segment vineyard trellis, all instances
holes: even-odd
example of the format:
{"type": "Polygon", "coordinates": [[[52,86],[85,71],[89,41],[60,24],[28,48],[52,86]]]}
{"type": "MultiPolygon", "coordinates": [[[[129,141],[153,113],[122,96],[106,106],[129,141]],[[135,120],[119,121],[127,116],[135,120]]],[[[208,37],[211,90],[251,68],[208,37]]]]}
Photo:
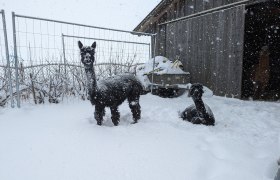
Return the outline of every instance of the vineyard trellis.
{"type": "Polygon", "coordinates": [[[123,46],[127,44],[134,46],[135,45],[140,45],[149,50],[146,58],[150,58],[151,54],[150,50],[152,45],[149,43],[131,41],[117,40],[109,39],[105,39],[89,37],[78,36],[62,34],[63,55],[64,63],[66,65],[69,59],[74,59],[80,55],[76,54],[70,49],[70,53],[65,50],[70,48],[65,47],[65,44],[69,44],[68,41],[72,41],[74,38],[74,42],[77,42],[79,40],[84,40],[95,41],[99,42],[98,44],[102,43],[103,46],[97,48],[97,52],[101,52],[96,56],[95,66],[97,67],[97,72],[99,77],[103,77],[110,76],[120,73],[127,72],[132,72],[133,68],[135,74],[137,65],[142,64],[141,59],[137,59],[137,52],[132,52],[132,54],[125,54],[124,48],[118,46],[123,46]],[[110,44],[109,48],[103,45],[105,43],[110,44]],[[104,48],[108,48],[108,51],[105,51],[104,48]],[[96,62],[99,62],[98,65],[96,62]],[[114,49],[118,51],[114,51],[114,49]]]}
{"type": "MultiPolygon", "coordinates": [[[[87,99],[87,93],[85,83],[84,71],[80,61],[79,52],[77,41],[79,40],[88,45],[96,41],[97,43],[95,68],[97,72],[97,78],[101,78],[126,72],[135,73],[137,65],[142,63],[151,58],[151,45],[155,39],[154,34],[134,32],[94,26],[35,17],[20,15],[12,13],[13,45],[13,54],[9,58],[8,42],[2,42],[2,35],[0,41],[3,48],[2,44],[6,46],[6,58],[3,57],[2,49],[1,52],[2,63],[0,67],[4,69],[1,79],[1,84],[4,88],[0,90],[4,92],[6,99],[10,99],[13,107],[13,100],[12,95],[14,95],[17,101],[17,107],[20,107],[22,101],[34,102],[36,104],[48,101],[51,103],[57,103],[69,96],[74,96],[83,99],[87,99]],[[8,64],[13,61],[11,69],[8,64]],[[7,81],[9,75],[13,76],[7,81]]],[[[4,11],[0,13],[4,18],[4,11]]],[[[4,106],[7,101],[2,101],[4,106]]],[[[2,34],[4,35],[5,27],[2,34]]]]}

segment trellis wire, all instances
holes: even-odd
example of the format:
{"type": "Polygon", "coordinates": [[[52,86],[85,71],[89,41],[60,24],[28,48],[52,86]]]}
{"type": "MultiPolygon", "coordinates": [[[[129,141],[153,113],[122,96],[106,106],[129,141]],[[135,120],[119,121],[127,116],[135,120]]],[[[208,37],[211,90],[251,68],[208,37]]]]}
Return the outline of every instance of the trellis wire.
{"type": "MultiPolygon", "coordinates": [[[[65,41],[69,40],[70,41],[74,39],[76,43],[79,40],[84,40],[97,41],[97,44],[103,44],[103,47],[98,47],[97,45],[97,50],[96,54],[97,54],[95,66],[102,66],[100,65],[108,66],[112,65],[116,67],[120,67],[127,68],[127,73],[131,67],[135,67],[140,64],[143,63],[143,60],[152,58],[151,57],[151,53],[150,51],[151,47],[151,43],[146,43],[130,41],[123,41],[107,39],[103,39],[90,37],[86,37],[69,35],[62,34],[63,54],[64,60],[65,58],[64,62],[67,62],[66,58],[67,59],[72,55],[72,59],[79,59],[79,55],[78,51],[75,51],[75,54],[70,54],[71,53],[66,54],[65,49],[65,41]],[[122,45],[127,44],[131,46],[133,48],[136,44],[140,48],[145,49],[143,52],[143,49],[140,53],[132,52],[131,55],[133,59],[128,59],[124,60],[127,57],[123,57],[123,51],[121,52],[108,52],[107,56],[101,56],[100,54],[105,51],[106,51],[106,44],[109,44],[111,49],[117,45],[122,45]],[[116,58],[120,57],[118,59],[111,59],[111,55],[116,58]],[[144,52],[148,52],[145,57],[144,52]],[[119,59],[123,59],[122,63],[119,59]],[[138,57],[135,56],[137,53],[138,57]],[[122,55],[122,57],[118,56],[122,55]]],[[[119,48],[118,48],[118,50],[124,50],[119,48]]],[[[71,50],[72,53],[75,50],[71,50]]],[[[110,77],[113,74],[109,74],[110,77]]],[[[121,72],[123,72],[122,69],[121,72]]]]}
{"type": "MultiPolygon", "coordinates": [[[[106,68],[97,68],[102,72],[98,75],[106,76],[123,72],[124,67],[130,66],[131,67],[144,62],[151,58],[151,48],[150,46],[153,34],[143,33],[106,28],[80,24],[61,21],[42,18],[19,15],[12,13],[14,42],[14,56],[15,60],[17,92],[18,95],[17,104],[20,108],[20,95],[23,91],[25,86],[30,86],[30,81],[33,85],[44,84],[48,84],[46,81],[50,81],[48,87],[50,90],[52,87],[51,83],[59,83],[54,80],[55,75],[62,81],[65,86],[59,88],[74,87],[76,83],[80,83],[84,78],[83,70],[81,64],[79,54],[79,49],[77,43],[78,39],[86,45],[91,45],[93,40],[97,41],[96,58],[96,66],[103,66],[106,68]],[[109,67],[114,67],[114,72],[109,72],[105,70],[109,67]]],[[[66,94],[70,92],[68,91],[62,94],[66,94]]]]}

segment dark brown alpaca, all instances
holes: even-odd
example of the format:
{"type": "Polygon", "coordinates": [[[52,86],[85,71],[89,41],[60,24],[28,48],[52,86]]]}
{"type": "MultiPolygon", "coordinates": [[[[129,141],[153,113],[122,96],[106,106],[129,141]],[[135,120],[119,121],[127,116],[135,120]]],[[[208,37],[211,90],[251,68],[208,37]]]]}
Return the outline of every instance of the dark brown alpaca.
{"type": "Polygon", "coordinates": [[[252,73],[252,77],[251,79],[254,85],[253,89],[254,93],[254,98],[258,99],[263,97],[265,91],[268,86],[270,77],[269,53],[268,46],[263,46],[261,50],[258,64],[254,66],[252,73]]]}

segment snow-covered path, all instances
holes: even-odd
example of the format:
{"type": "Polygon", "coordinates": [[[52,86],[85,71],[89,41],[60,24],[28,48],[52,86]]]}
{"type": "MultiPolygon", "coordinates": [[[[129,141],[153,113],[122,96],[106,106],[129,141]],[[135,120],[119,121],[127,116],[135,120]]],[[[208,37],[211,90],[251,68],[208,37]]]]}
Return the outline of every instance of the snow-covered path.
{"type": "Polygon", "coordinates": [[[216,126],[212,127],[191,124],[178,118],[178,112],[193,102],[186,95],[171,99],[166,99],[148,94],[141,97],[140,102],[142,109],[142,119],[138,124],[132,125],[132,116],[126,102],[120,107],[121,121],[119,127],[114,127],[111,122],[109,109],[107,109],[104,125],[100,127],[96,125],[93,115],[93,109],[88,101],[84,102],[72,101],[57,105],[51,104],[34,106],[25,104],[22,109],[0,109],[0,180],[16,180],[20,179],[31,180],[74,180],[111,179],[118,180],[169,179],[212,180],[260,180],[273,179],[277,168],[276,161],[280,154],[279,140],[280,128],[280,103],[258,102],[244,101],[213,96],[204,99],[213,111],[216,119],[216,126]]]}

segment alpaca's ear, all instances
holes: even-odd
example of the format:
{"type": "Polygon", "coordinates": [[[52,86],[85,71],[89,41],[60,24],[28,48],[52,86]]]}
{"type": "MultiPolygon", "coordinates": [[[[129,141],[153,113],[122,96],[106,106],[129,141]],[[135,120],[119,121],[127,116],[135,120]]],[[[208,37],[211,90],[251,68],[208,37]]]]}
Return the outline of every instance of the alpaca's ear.
{"type": "Polygon", "coordinates": [[[201,85],[202,89],[202,93],[205,93],[205,91],[203,87],[203,85],[201,85]]]}
{"type": "Polygon", "coordinates": [[[95,49],[96,47],[96,42],[94,42],[91,47],[95,49]]]}
{"type": "Polygon", "coordinates": [[[203,85],[201,85],[201,93],[203,94],[205,91],[203,87],[203,85]]]}
{"type": "Polygon", "coordinates": [[[78,41],[78,45],[80,49],[82,49],[83,45],[80,41],[78,41]]]}

